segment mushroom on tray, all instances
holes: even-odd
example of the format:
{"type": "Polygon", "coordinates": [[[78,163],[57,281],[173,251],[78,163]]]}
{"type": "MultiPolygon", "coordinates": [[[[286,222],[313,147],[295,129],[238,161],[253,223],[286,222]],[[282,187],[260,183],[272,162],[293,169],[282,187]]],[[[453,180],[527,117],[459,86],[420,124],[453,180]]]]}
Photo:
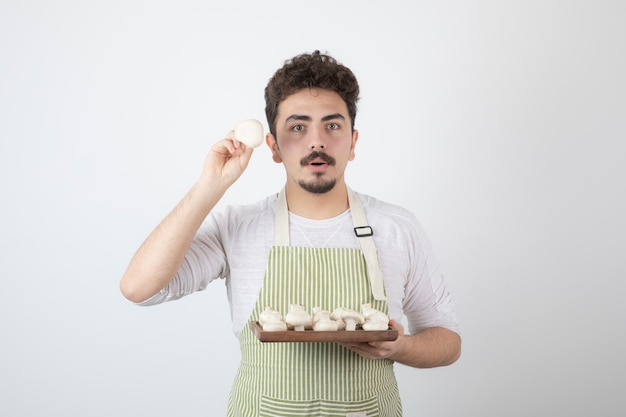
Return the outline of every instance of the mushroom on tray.
{"type": "Polygon", "coordinates": [[[340,328],[343,328],[345,325],[345,331],[352,331],[356,330],[357,325],[362,325],[364,322],[364,316],[360,313],[354,310],[346,308],[340,307],[333,311],[330,317],[332,319],[340,322],[340,328]]]}
{"type": "Polygon", "coordinates": [[[307,313],[303,305],[299,304],[290,304],[290,311],[286,314],[285,319],[286,323],[290,329],[291,327],[296,331],[304,331],[306,327],[311,328],[312,326],[312,319],[308,312],[307,313]]]}
{"type": "Polygon", "coordinates": [[[361,310],[363,314],[365,320],[362,326],[363,330],[374,331],[378,331],[387,330],[389,325],[389,320],[388,316],[384,313],[378,310],[371,307],[371,304],[368,303],[361,306],[361,310]]]}
{"type": "Polygon", "coordinates": [[[339,324],[338,322],[330,318],[330,312],[319,307],[315,307],[313,310],[313,331],[334,331],[338,330],[339,324]]]}
{"type": "Polygon", "coordinates": [[[287,331],[287,324],[282,320],[282,316],[280,312],[273,309],[269,306],[267,306],[264,311],[261,312],[259,316],[259,323],[264,331],[287,331]]]}

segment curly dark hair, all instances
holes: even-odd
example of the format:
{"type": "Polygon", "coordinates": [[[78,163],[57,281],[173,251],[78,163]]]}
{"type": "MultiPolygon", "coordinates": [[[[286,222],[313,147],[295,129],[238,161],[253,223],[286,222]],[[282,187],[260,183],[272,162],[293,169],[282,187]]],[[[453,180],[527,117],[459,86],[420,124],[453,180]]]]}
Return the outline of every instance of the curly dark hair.
{"type": "Polygon", "coordinates": [[[317,88],[337,92],[346,104],[351,121],[351,126],[353,130],[357,111],[357,103],[359,99],[359,87],[357,79],[351,70],[329,55],[321,53],[318,49],[312,53],[304,53],[285,61],[283,66],[276,71],[269,81],[265,89],[265,111],[270,132],[276,137],[276,120],[279,104],[289,96],[303,89],[317,88]]]}

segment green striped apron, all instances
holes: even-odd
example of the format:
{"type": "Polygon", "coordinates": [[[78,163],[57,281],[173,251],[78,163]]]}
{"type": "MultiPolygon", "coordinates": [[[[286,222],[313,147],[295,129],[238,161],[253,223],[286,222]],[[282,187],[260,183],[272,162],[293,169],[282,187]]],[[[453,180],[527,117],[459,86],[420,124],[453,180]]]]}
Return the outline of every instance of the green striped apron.
{"type": "MultiPolygon", "coordinates": [[[[228,417],[293,417],[297,416],[352,417],[399,417],[403,415],[392,360],[367,360],[337,343],[262,343],[254,335],[248,325],[240,333],[241,360],[228,401],[228,417]]],[[[270,306],[286,315],[292,303],[303,304],[309,312],[316,306],[331,311],[338,307],[347,307],[359,311],[362,303],[371,303],[372,307],[388,313],[387,303],[383,297],[374,297],[368,274],[368,266],[362,250],[351,248],[319,248],[297,247],[281,244],[288,240],[288,215],[284,189],[279,196],[276,209],[277,245],[271,248],[262,288],[249,320],[256,321],[266,306],[270,306]]],[[[363,216],[363,210],[356,194],[351,194],[351,212],[363,216]]]]}

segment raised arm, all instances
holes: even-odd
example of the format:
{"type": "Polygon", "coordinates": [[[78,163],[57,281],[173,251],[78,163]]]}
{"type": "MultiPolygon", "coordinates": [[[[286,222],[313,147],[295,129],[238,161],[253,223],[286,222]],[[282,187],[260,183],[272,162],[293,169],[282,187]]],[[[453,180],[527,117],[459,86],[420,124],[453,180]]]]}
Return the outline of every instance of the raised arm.
{"type": "Polygon", "coordinates": [[[167,285],[177,272],[192,241],[203,221],[227,190],[241,175],[247,166],[254,149],[233,139],[235,134],[231,132],[227,138],[215,144],[207,156],[201,176],[180,202],[145,240],[133,257],[120,282],[120,289],[125,298],[133,302],[145,301],[167,285]]]}

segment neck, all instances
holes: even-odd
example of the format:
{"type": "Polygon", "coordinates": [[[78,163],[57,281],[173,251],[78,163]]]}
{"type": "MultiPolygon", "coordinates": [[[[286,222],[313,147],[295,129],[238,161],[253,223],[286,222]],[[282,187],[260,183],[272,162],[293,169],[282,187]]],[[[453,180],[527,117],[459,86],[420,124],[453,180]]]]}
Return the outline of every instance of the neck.
{"type": "Polygon", "coordinates": [[[328,192],[321,194],[312,193],[304,190],[298,184],[292,183],[286,185],[286,193],[287,203],[289,211],[302,217],[318,220],[334,217],[342,213],[349,208],[346,184],[342,182],[336,184],[334,188],[328,192]]]}

